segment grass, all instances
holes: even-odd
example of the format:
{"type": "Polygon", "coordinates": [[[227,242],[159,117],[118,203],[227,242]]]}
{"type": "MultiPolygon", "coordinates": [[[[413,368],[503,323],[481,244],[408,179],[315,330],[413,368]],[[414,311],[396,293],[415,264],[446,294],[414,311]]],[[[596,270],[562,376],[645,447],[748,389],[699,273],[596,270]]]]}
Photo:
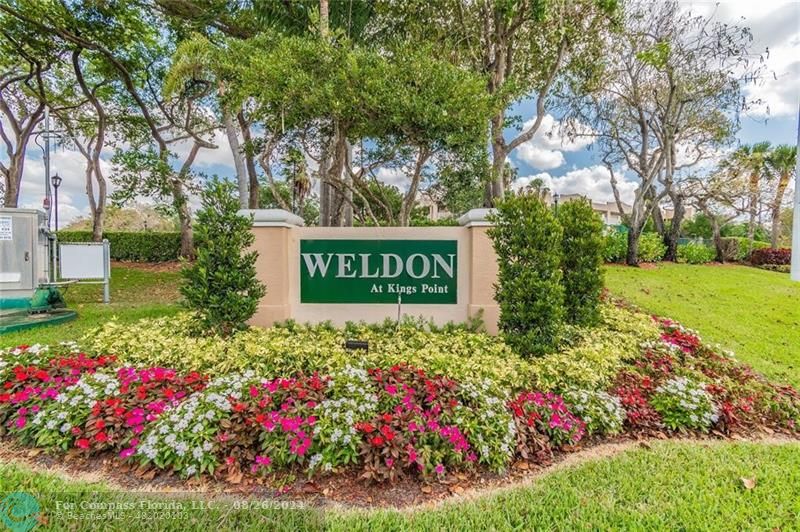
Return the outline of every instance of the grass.
{"type": "MultiPolygon", "coordinates": [[[[455,501],[439,507],[410,511],[383,510],[241,509],[226,499],[180,499],[189,512],[185,519],[170,519],[168,512],[140,511],[139,501],[163,502],[172,500],[167,495],[117,492],[100,483],[74,481],[32,471],[22,466],[0,463],[0,501],[7,492],[24,491],[36,496],[43,508],[48,530],[260,530],[457,530],[468,529],[511,530],[682,529],[687,530],[800,529],[800,444],[786,444],[657,442],[650,449],[638,448],[612,458],[598,459],[548,474],[533,483],[466,501],[455,501]],[[133,503],[134,509],[110,512],[81,509],[91,502],[133,503]],[[74,503],[83,519],[69,519],[64,503],[74,503]],[[740,479],[756,479],[756,487],[747,490],[740,479]]],[[[672,317],[701,332],[704,339],[720,343],[736,351],[740,358],[772,377],[800,383],[800,285],[791,284],[785,275],[739,266],[714,267],[665,264],[650,270],[612,266],[607,269],[607,283],[611,291],[655,313],[672,317]]],[[[124,321],[178,312],[178,273],[171,271],[153,271],[119,265],[112,270],[112,305],[102,305],[100,286],[72,287],[66,296],[69,306],[79,311],[79,319],[67,324],[0,336],[0,346],[75,339],[113,315],[124,321]]]]}
{"type": "Polygon", "coordinates": [[[800,525],[800,501],[796,490],[800,482],[800,444],[707,443],[657,442],[649,449],[639,447],[611,458],[593,460],[543,476],[529,486],[503,490],[481,498],[447,503],[441,507],[418,510],[398,510],[241,509],[227,499],[198,499],[196,494],[173,500],[167,494],[117,493],[102,484],[66,481],[53,475],[36,473],[18,465],[0,465],[0,492],[23,491],[38,497],[50,530],[140,530],[146,528],[162,530],[204,529],[211,530],[400,530],[641,530],[664,529],[688,530],[797,529],[800,525]],[[57,512],[69,503],[107,502],[128,502],[138,508],[140,500],[161,501],[180,500],[190,511],[186,520],[159,518],[155,511],[144,521],[135,509],[107,513],[82,510],[84,520],[69,519],[65,511],[57,512]],[[748,490],[741,479],[753,479],[756,485],[748,490]]]}
{"type": "Polygon", "coordinates": [[[68,307],[78,312],[78,319],[59,325],[42,327],[0,335],[0,348],[26,344],[50,344],[68,340],[77,340],[89,330],[114,317],[124,322],[131,322],[142,318],[160,316],[176,313],[179,309],[178,303],[180,297],[177,289],[181,275],[173,269],[164,269],[160,270],[137,265],[113,265],[112,269],[111,286],[111,303],[107,305],[102,303],[102,285],[73,285],[66,290],[65,297],[68,307]]]}
{"type": "Polygon", "coordinates": [[[792,282],[788,275],[745,266],[734,265],[718,266],[663,263],[652,269],[611,266],[607,268],[606,282],[610,291],[651,312],[678,320],[686,326],[697,330],[706,342],[718,343],[735,352],[737,357],[773,379],[800,386],[800,283],[792,282]]]}

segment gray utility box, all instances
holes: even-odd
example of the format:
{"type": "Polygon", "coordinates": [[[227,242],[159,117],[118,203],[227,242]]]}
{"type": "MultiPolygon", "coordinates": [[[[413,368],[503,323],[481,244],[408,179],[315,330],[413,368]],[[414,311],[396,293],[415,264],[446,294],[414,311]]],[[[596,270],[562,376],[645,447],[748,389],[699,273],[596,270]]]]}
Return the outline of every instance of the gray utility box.
{"type": "Polygon", "coordinates": [[[31,298],[39,285],[49,281],[50,265],[50,241],[46,214],[42,211],[30,209],[0,208],[0,299],[31,298]]]}

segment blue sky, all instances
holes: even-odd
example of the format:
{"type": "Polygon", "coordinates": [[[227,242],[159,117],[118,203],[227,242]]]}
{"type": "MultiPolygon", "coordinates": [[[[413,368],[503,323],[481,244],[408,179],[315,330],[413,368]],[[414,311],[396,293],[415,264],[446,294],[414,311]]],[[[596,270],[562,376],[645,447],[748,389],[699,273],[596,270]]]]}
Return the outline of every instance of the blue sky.
{"type": "MultiPolygon", "coordinates": [[[[754,37],[753,50],[758,53],[769,50],[768,68],[775,73],[776,79],[768,76],[760,85],[748,87],[750,97],[763,99],[769,109],[759,107],[742,118],[736,142],[749,143],[768,140],[774,144],[795,143],[797,138],[798,104],[800,100],[800,3],[775,0],[742,0],[715,2],[687,0],[682,7],[724,22],[750,26],[754,37]]],[[[511,154],[510,161],[518,169],[521,185],[535,177],[543,178],[552,190],[562,193],[581,193],[599,201],[612,200],[608,175],[588,141],[570,142],[546,132],[555,132],[553,116],[548,116],[536,137],[511,154]]],[[[59,194],[59,219],[65,223],[77,216],[86,215],[88,210],[84,187],[84,161],[78,153],[61,147],[53,155],[53,167],[65,179],[59,194]]],[[[20,206],[40,208],[43,195],[43,168],[40,149],[31,143],[23,180],[20,206]]],[[[234,176],[232,160],[225,136],[220,132],[214,138],[220,149],[201,151],[194,167],[196,171],[224,176],[234,176]]],[[[534,101],[521,101],[512,112],[521,115],[523,121],[531,121],[535,112],[534,101]]],[[[393,171],[384,171],[385,181],[403,186],[404,177],[393,171]]],[[[634,181],[620,183],[622,197],[630,199],[636,186],[634,181]]],[[[177,148],[179,155],[185,155],[189,148],[188,144],[177,148]]],[[[106,175],[110,174],[110,164],[106,162],[106,175]]]]}

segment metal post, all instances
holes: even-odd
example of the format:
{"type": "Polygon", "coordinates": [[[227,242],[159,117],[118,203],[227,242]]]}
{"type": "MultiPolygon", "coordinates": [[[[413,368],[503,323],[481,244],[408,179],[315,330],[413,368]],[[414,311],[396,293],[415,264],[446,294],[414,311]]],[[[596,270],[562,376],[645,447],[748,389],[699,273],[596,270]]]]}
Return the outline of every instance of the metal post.
{"type": "Polygon", "coordinates": [[[793,220],[792,243],[791,276],[792,280],[800,282],[800,105],[798,111],[798,140],[797,138],[798,152],[796,158],[795,181],[793,220]]]}
{"type": "Polygon", "coordinates": [[[51,204],[50,163],[50,127],[49,108],[45,105],[44,116],[44,140],[45,148],[44,146],[45,194],[45,200],[47,220],[47,228],[50,229],[51,217],[51,204]]]}
{"type": "Polygon", "coordinates": [[[102,243],[103,245],[104,276],[104,283],[103,302],[106,304],[110,303],[110,279],[111,275],[110,266],[110,245],[108,239],[103,239],[102,243]]]}

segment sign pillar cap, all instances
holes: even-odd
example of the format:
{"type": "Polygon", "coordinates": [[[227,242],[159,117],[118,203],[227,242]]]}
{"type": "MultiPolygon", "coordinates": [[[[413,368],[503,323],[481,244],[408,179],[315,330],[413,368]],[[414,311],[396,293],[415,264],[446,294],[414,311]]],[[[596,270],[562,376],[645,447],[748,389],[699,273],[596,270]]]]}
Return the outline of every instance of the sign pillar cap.
{"type": "Polygon", "coordinates": [[[493,208],[482,208],[478,209],[472,209],[461,216],[458,220],[459,224],[468,228],[476,226],[494,226],[493,222],[489,220],[489,216],[496,214],[497,210],[493,208]]]}
{"type": "Polygon", "coordinates": [[[299,227],[304,226],[304,221],[301,217],[283,209],[243,209],[238,211],[238,214],[248,217],[252,217],[252,223],[254,227],[268,227],[272,226],[279,227],[299,227]]]}

